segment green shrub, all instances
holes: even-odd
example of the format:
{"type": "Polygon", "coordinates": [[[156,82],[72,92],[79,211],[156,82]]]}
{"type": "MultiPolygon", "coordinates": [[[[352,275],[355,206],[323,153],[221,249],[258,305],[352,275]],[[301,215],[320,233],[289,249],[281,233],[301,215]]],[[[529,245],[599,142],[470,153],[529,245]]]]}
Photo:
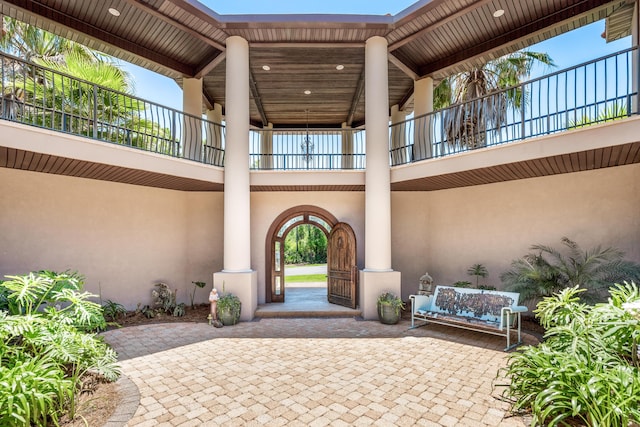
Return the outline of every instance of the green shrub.
{"type": "Polygon", "coordinates": [[[634,361],[640,332],[640,321],[622,306],[633,301],[640,301],[640,292],[637,286],[632,284],[613,285],[608,302],[590,306],[580,301],[580,294],[586,290],[577,287],[567,288],[541,302],[535,312],[541,323],[546,329],[545,342],[535,347],[524,347],[510,357],[508,367],[501,372],[510,382],[503,394],[513,401],[514,410],[530,410],[533,416],[532,425],[557,425],[577,420],[587,425],[605,427],[627,426],[631,422],[640,422],[640,369],[634,361]]]}
{"type": "Polygon", "coordinates": [[[73,393],[73,384],[71,380],[64,377],[64,373],[53,359],[45,354],[35,357],[25,353],[16,352],[11,354],[2,354],[3,365],[0,369],[0,425],[9,427],[16,426],[47,425],[48,421],[56,422],[64,410],[64,403],[70,399],[73,393]]]}
{"type": "Polygon", "coordinates": [[[105,320],[113,322],[125,315],[127,311],[124,306],[111,300],[107,300],[102,306],[102,312],[105,320]]]}
{"type": "Polygon", "coordinates": [[[195,293],[198,287],[199,288],[203,288],[206,286],[206,282],[198,281],[192,281],[192,283],[194,286],[194,288],[191,294],[191,306],[192,310],[194,307],[194,303],[195,293]]]}
{"type": "Polygon", "coordinates": [[[469,288],[472,287],[472,283],[468,281],[458,281],[452,284],[453,287],[465,288],[469,288]]]}
{"type": "Polygon", "coordinates": [[[115,352],[100,339],[87,331],[98,330],[106,325],[101,306],[87,299],[96,296],[82,291],[83,285],[82,277],[74,273],[57,273],[47,271],[21,276],[9,276],[9,280],[0,284],[0,291],[6,295],[7,310],[0,312],[0,419],[0,425],[21,426],[57,424],[58,417],[63,410],[74,416],[76,398],[83,376],[90,373],[111,381],[118,379],[119,373],[115,352]]]}
{"type": "Polygon", "coordinates": [[[543,245],[533,245],[529,253],[511,263],[511,269],[503,273],[500,277],[506,290],[520,293],[521,302],[538,303],[542,298],[551,296],[565,288],[579,286],[586,290],[581,297],[589,301],[600,302],[606,299],[606,291],[611,283],[620,283],[624,281],[640,281],[640,265],[623,259],[624,253],[617,249],[611,247],[603,248],[599,246],[589,250],[583,250],[573,241],[564,237],[560,240],[565,249],[559,250],[552,247],[543,245]]]}

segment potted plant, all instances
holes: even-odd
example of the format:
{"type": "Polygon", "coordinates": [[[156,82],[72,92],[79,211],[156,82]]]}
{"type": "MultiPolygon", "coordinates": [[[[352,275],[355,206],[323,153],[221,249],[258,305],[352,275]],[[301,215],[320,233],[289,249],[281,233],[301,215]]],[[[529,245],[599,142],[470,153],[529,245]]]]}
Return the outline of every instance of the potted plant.
{"type": "Polygon", "coordinates": [[[381,323],[386,324],[396,324],[400,320],[401,312],[405,306],[403,301],[393,293],[389,292],[384,292],[378,297],[377,304],[378,317],[381,323]]]}
{"type": "Polygon", "coordinates": [[[222,323],[223,325],[228,326],[237,324],[239,320],[241,311],[241,302],[239,298],[231,293],[227,293],[220,297],[217,302],[217,314],[218,318],[222,323]]]}

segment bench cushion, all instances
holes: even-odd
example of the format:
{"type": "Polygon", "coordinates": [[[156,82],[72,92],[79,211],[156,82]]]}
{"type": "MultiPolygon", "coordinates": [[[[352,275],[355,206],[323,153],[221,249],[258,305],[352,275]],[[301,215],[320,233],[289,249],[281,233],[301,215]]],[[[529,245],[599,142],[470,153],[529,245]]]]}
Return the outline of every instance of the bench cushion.
{"type": "Polygon", "coordinates": [[[483,290],[467,288],[459,288],[447,286],[438,286],[433,297],[430,309],[431,313],[437,313],[475,319],[493,323],[500,323],[501,311],[503,307],[514,307],[518,305],[519,293],[499,291],[483,290]]]}

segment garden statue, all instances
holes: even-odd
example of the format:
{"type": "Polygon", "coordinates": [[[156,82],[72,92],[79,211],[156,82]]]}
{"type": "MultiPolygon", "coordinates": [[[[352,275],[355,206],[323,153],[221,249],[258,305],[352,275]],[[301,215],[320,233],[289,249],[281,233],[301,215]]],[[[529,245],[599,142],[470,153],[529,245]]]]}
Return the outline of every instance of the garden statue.
{"type": "Polygon", "coordinates": [[[217,316],[216,312],[217,306],[217,301],[219,300],[219,296],[216,288],[213,288],[209,296],[209,300],[211,307],[211,314],[213,319],[217,321],[217,316]]]}
{"type": "Polygon", "coordinates": [[[421,295],[433,295],[434,292],[433,279],[427,272],[419,279],[419,289],[418,294],[421,295]]]}

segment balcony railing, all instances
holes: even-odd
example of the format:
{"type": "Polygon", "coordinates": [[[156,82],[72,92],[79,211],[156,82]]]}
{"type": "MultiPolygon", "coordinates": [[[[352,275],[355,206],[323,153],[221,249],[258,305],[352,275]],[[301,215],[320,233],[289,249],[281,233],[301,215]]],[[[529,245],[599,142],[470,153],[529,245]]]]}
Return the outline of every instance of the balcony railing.
{"type": "MultiPolygon", "coordinates": [[[[390,126],[390,156],[392,165],[399,165],[577,128],[592,124],[621,118],[638,113],[637,87],[640,69],[637,49],[629,49],[536,79],[511,88],[390,126]]],[[[0,52],[0,118],[180,158],[221,166],[224,162],[225,130],[223,126],[170,108],[76,78],[0,52]]],[[[250,167],[255,170],[360,170],[365,168],[365,134],[363,129],[266,129],[250,131],[250,167]]]]}
{"type": "Polygon", "coordinates": [[[479,148],[507,143],[582,127],[592,124],[619,119],[637,113],[638,54],[635,48],[619,52],[532,80],[514,87],[390,126],[390,154],[392,166],[459,153],[479,148]]]}
{"type": "Polygon", "coordinates": [[[265,129],[251,131],[250,142],[250,168],[257,170],[336,170],[365,169],[365,153],[364,130],[344,129],[265,129]]]}
{"type": "Polygon", "coordinates": [[[222,167],[224,158],[224,126],[148,101],[76,78],[0,52],[1,118],[8,120],[136,148],[222,167]]]}

